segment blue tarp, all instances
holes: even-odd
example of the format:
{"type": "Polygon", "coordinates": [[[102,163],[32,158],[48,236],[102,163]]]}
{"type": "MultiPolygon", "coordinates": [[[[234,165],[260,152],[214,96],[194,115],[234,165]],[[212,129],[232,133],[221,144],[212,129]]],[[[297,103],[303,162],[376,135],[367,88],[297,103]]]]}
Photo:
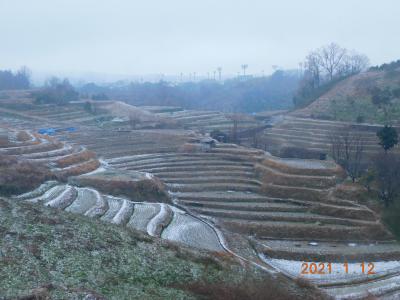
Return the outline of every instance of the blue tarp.
{"type": "Polygon", "coordinates": [[[39,129],[38,132],[39,134],[50,135],[54,135],[56,131],[54,128],[41,128],[43,129],[39,129]]]}
{"type": "Polygon", "coordinates": [[[69,127],[65,128],[56,128],[58,129],[52,128],[43,128],[38,130],[39,135],[40,134],[49,135],[53,135],[57,132],[61,132],[65,131],[70,132],[75,132],[76,130],[76,128],[74,127],[69,127]]]}

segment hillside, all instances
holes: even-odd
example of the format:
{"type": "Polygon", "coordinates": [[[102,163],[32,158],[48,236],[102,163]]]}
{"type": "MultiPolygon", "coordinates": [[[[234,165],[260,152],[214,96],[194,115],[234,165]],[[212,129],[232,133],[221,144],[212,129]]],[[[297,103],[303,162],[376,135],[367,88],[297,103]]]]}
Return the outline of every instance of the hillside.
{"type": "Polygon", "coordinates": [[[187,248],[165,241],[147,236],[134,230],[130,230],[114,225],[30,203],[0,198],[0,264],[2,271],[0,278],[0,295],[6,299],[57,299],[199,299],[225,299],[233,294],[260,297],[260,293],[268,299],[320,299],[324,297],[317,291],[309,287],[300,287],[279,276],[272,278],[255,272],[249,268],[245,269],[227,256],[187,248]],[[233,286],[231,282],[241,282],[243,286],[238,288],[233,286]],[[205,292],[206,285],[213,290],[205,292]]]}
{"type": "MultiPolygon", "coordinates": [[[[340,81],[305,108],[292,112],[292,115],[300,117],[309,117],[321,119],[367,123],[385,123],[385,118],[384,109],[375,106],[372,102],[372,96],[371,89],[377,87],[383,90],[386,88],[393,90],[400,88],[400,67],[395,68],[374,68],[362,73],[352,76],[340,81]]],[[[400,99],[395,97],[388,107],[388,119],[393,120],[400,120],[400,99]]]]}
{"type": "MultiPolygon", "coordinates": [[[[134,290],[139,283],[145,293],[150,285],[152,295],[147,294],[141,298],[187,298],[184,291],[205,295],[207,299],[296,299],[272,287],[281,284],[300,296],[306,292],[297,285],[317,287],[319,291],[339,299],[358,299],[370,294],[377,296],[398,295],[400,290],[400,248],[378,217],[357,194],[363,193],[362,187],[345,184],[343,170],[333,162],[313,159],[291,159],[274,156],[262,150],[242,145],[218,142],[207,135],[216,126],[230,129],[229,120],[220,112],[181,110],[171,107],[140,107],[156,118],[168,118],[174,121],[171,127],[146,127],[147,120],[138,118],[136,126],[114,121],[108,109],[93,115],[77,102],[64,105],[35,105],[22,95],[18,98],[10,94],[10,98],[0,102],[0,111],[3,142],[0,151],[6,158],[44,164],[52,172],[65,174],[22,195],[16,196],[8,204],[36,209],[27,218],[18,214],[19,208],[3,209],[4,217],[0,216],[5,232],[14,232],[11,236],[16,244],[1,251],[8,257],[8,248],[25,249],[25,241],[34,244],[29,237],[18,238],[17,229],[25,228],[34,237],[41,210],[48,217],[67,218],[68,227],[53,221],[45,228],[48,247],[40,246],[40,253],[49,251],[57,259],[38,264],[49,279],[12,288],[7,278],[6,295],[25,294],[33,288],[51,283],[65,292],[60,282],[68,282],[74,291],[81,286],[105,294],[105,298],[128,299],[137,297],[134,290]],[[187,264],[182,274],[193,274],[188,280],[181,279],[180,267],[174,267],[167,254],[152,244],[147,251],[155,258],[140,266],[130,265],[130,260],[142,255],[135,245],[118,248],[101,244],[111,234],[113,243],[120,245],[114,238],[138,230],[142,232],[157,245],[170,245],[187,264]],[[339,269],[328,276],[300,275],[301,264],[311,260],[332,262],[337,268],[345,261],[351,261],[348,267],[355,268],[363,261],[374,262],[378,271],[376,276],[366,276],[359,272],[348,276],[339,269]],[[221,261],[224,266],[208,280],[203,280],[202,273],[192,267],[190,258],[183,253],[189,246],[194,256],[221,261]],[[154,187],[167,193],[168,199],[143,192],[154,189],[147,185],[137,186],[137,180],[155,183],[154,187]],[[66,248],[79,249],[90,263],[71,257],[75,252],[66,248]],[[60,129],[47,136],[37,133],[46,126],[60,129]],[[118,283],[118,290],[103,290],[109,281],[118,283]],[[241,283],[243,276],[254,278],[256,282],[241,283]],[[235,261],[240,261],[244,268],[237,272],[235,261]],[[75,127],[73,131],[63,130],[67,125],[75,127]],[[72,267],[64,267],[64,260],[71,262],[72,267]],[[132,187],[131,193],[124,193],[125,187],[132,187]],[[224,271],[238,274],[224,277],[224,271]],[[110,256],[117,255],[115,261],[107,261],[110,256]],[[265,296],[268,291],[279,295],[265,296]],[[80,275],[78,284],[72,279],[80,275]],[[177,279],[167,281],[170,275],[177,279]],[[71,278],[64,277],[72,271],[71,278]],[[279,281],[271,280],[276,275],[279,281]]],[[[269,139],[265,146],[281,145],[285,136],[300,145],[304,142],[293,138],[297,129],[318,128],[325,131],[339,122],[313,120],[319,124],[310,124],[304,119],[288,117],[272,128],[265,128],[263,134],[269,139]],[[287,128],[278,129],[279,124],[288,124],[287,128]],[[277,129],[271,137],[267,132],[277,129]]],[[[317,139],[310,139],[313,146],[319,139],[323,145],[323,132],[316,132],[317,139]]],[[[260,121],[248,120],[245,126],[255,126],[260,121]]]]}

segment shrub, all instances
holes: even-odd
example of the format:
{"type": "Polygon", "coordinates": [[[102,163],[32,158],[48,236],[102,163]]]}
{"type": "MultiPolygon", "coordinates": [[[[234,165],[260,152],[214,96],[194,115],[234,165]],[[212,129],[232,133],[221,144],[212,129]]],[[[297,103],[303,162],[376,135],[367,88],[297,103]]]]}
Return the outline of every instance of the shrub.
{"type": "Polygon", "coordinates": [[[53,78],[47,83],[45,88],[33,94],[35,98],[35,102],[38,104],[51,104],[64,105],[72,101],[78,100],[79,95],[72,86],[66,78],[62,81],[56,78],[53,78]]]}
{"type": "Polygon", "coordinates": [[[356,122],[359,123],[364,123],[365,121],[365,117],[361,115],[358,115],[356,119],[356,122]]]}
{"type": "Polygon", "coordinates": [[[91,172],[98,168],[100,166],[100,162],[96,159],[97,160],[92,159],[94,160],[91,160],[76,166],[72,166],[72,167],[65,170],[57,173],[57,178],[62,181],[66,181],[69,176],[75,176],[91,172]]]}

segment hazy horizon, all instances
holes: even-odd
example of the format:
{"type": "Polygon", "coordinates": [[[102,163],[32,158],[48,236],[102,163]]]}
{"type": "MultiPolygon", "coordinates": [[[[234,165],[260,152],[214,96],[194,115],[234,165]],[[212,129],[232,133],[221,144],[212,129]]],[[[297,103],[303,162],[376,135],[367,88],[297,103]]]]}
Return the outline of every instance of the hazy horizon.
{"type": "Polygon", "coordinates": [[[150,0],[142,1],[128,1],[120,0],[99,2],[94,0],[80,1],[75,0],[65,1],[38,0],[30,2],[19,0],[0,0],[0,36],[2,44],[0,48],[0,69],[16,69],[25,64],[37,75],[48,74],[79,76],[90,74],[117,76],[145,76],[151,74],[163,74],[177,76],[182,72],[186,80],[190,72],[207,78],[207,72],[212,77],[217,67],[222,67],[224,75],[234,75],[241,71],[241,64],[248,64],[248,74],[271,74],[274,65],[286,69],[295,69],[309,51],[334,41],[349,50],[356,50],[367,55],[373,65],[399,59],[400,36],[400,22],[396,13],[400,10],[400,3],[394,0],[374,1],[336,1],[328,6],[321,1],[311,0],[298,2],[283,0],[278,2],[257,0],[232,2],[227,0],[213,1],[209,0],[195,1],[172,0],[167,2],[150,0]]]}

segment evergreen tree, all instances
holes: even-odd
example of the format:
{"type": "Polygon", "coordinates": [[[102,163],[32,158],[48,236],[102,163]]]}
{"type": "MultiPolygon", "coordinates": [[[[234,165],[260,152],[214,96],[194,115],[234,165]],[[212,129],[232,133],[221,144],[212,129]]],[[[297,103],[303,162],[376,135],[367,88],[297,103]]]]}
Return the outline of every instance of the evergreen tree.
{"type": "Polygon", "coordinates": [[[384,127],[380,129],[377,133],[377,135],[380,141],[379,143],[385,151],[386,152],[397,144],[398,144],[398,135],[397,131],[394,127],[386,125],[384,127]]]}

